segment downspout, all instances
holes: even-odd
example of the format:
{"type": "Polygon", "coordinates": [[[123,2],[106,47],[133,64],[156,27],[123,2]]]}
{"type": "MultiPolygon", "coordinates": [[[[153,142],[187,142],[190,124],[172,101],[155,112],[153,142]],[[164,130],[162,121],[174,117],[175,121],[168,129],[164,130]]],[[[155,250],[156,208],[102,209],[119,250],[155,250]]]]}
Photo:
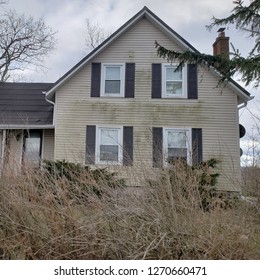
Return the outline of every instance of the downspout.
{"type": "Polygon", "coordinates": [[[238,107],[238,111],[243,108],[246,107],[248,102],[246,100],[243,104],[238,107]]]}
{"type": "MultiPolygon", "coordinates": [[[[41,92],[45,95],[45,100],[49,103],[53,105],[54,110],[53,114],[53,118],[54,134],[54,158],[55,156],[55,133],[56,135],[55,128],[56,113],[56,109],[55,102],[52,101],[47,98],[46,91],[41,92]]],[[[44,141],[42,138],[42,143],[45,143],[44,142],[44,141]]],[[[46,133],[43,133],[43,137],[45,134],[46,133]]],[[[43,150],[42,151],[42,156],[43,154],[43,150]]],[[[42,148],[43,148],[43,144],[42,144],[42,148]]]]}
{"type": "Polygon", "coordinates": [[[6,128],[5,130],[4,128],[2,137],[1,150],[1,171],[0,169],[1,175],[4,167],[5,154],[6,142],[6,128]]]}
{"type": "Polygon", "coordinates": [[[252,101],[250,100],[254,99],[254,96],[250,96],[248,100],[243,103],[243,104],[238,107],[238,111],[243,108],[247,106],[248,101],[252,101]]]}
{"type": "Polygon", "coordinates": [[[46,91],[41,92],[45,95],[45,100],[49,103],[53,105],[54,109],[53,122],[54,127],[55,125],[56,111],[55,102],[52,101],[48,99],[46,95],[46,91]]]}

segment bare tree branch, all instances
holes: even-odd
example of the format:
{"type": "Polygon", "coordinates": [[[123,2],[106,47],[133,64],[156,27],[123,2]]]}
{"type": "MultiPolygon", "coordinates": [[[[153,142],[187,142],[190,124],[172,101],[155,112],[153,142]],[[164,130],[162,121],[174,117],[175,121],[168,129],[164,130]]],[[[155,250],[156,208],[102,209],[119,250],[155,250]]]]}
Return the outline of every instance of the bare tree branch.
{"type": "Polygon", "coordinates": [[[34,20],[34,17],[27,17],[24,15],[19,16],[15,11],[8,11],[0,20],[0,82],[5,82],[11,77],[10,72],[16,70],[20,70],[22,71],[32,66],[39,67],[43,67],[44,58],[54,49],[56,43],[55,38],[55,34],[50,27],[46,26],[44,19],[34,20]]]}
{"type": "Polygon", "coordinates": [[[89,19],[86,19],[87,30],[86,47],[86,48],[91,50],[95,48],[105,40],[109,35],[110,34],[106,35],[104,31],[99,25],[100,24],[96,23],[92,24],[89,19]]]}

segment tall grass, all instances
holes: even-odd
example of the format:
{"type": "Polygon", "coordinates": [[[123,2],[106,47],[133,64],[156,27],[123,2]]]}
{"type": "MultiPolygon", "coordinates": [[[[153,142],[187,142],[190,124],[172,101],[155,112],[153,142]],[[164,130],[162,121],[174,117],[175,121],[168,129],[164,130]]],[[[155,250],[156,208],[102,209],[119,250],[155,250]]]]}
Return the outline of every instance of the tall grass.
{"type": "Polygon", "coordinates": [[[63,176],[54,177],[43,171],[38,172],[28,169],[21,175],[12,176],[3,174],[0,180],[0,259],[7,259],[260,259],[260,214],[258,205],[239,201],[231,207],[225,207],[219,199],[215,200],[209,211],[205,211],[201,204],[202,199],[201,195],[199,177],[193,173],[187,174],[187,169],[182,164],[173,166],[177,179],[172,182],[169,171],[165,170],[163,175],[151,184],[143,187],[110,187],[107,179],[97,180],[87,171],[82,169],[77,175],[77,180],[71,180],[63,176]]]}

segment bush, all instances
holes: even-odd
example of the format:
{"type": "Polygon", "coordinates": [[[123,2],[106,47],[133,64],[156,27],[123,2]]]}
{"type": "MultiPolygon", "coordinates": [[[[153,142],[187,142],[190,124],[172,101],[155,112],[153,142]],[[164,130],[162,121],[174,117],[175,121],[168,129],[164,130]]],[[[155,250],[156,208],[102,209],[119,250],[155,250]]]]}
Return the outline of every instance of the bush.
{"type": "Polygon", "coordinates": [[[160,180],[154,181],[149,180],[150,185],[159,184],[166,184],[169,180],[170,185],[173,190],[171,196],[173,196],[173,199],[177,199],[177,197],[181,197],[190,202],[194,200],[199,203],[199,207],[206,211],[213,207],[213,203],[216,197],[221,195],[216,191],[215,185],[217,184],[217,180],[219,173],[213,172],[217,165],[218,161],[216,159],[212,159],[203,162],[196,166],[192,166],[188,165],[186,161],[178,160],[172,162],[168,167],[163,170],[160,180]]]}
{"type": "MultiPolygon", "coordinates": [[[[92,169],[88,166],[84,166],[78,163],[74,163],[63,160],[52,161],[44,160],[40,173],[48,177],[55,189],[55,185],[57,184],[57,181],[65,181],[70,187],[70,197],[75,199],[75,194],[82,202],[82,199],[86,199],[89,195],[89,193],[95,193],[99,198],[106,189],[106,188],[110,188],[125,187],[125,179],[117,179],[117,174],[114,172],[110,172],[105,168],[100,168],[92,169]]],[[[41,181],[38,181],[38,185],[41,186],[41,181]]]]}

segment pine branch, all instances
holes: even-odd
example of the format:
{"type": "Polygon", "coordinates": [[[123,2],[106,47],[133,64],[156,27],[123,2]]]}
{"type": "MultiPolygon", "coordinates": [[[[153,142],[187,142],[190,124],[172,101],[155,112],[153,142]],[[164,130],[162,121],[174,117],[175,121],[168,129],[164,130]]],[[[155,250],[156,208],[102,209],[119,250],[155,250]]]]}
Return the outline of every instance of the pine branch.
{"type": "Polygon", "coordinates": [[[249,36],[255,39],[255,45],[250,52],[250,56],[256,52],[260,53],[260,1],[258,0],[251,1],[251,3],[247,6],[244,5],[242,0],[233,1],[236,6],[232,11],[231,10],[232,14],[226,18],[220,19],[213,17],[212,20],[213,22],[208,26],[206,26],[209,31],[215,26],[222,26],[235,25],[236,29],[245,32],[249,34],[249,36]]]}
{"type": "Polygon", "coordinates": [[[241,80],[247,85],[253,82],[255,87],[259,86],[260,80],[260,56],[256,56],[248,58],[242,58],[238,52],[234,52],[234,57],[230,60],[225,58],[220,55],[210,55],[197,52],[193,52],[189,50],[182,52],[178,52],[171,50],[166,49],[162,46],[156,41],[154,46],[157,48],[157,52],[158,56],[163,58],[170,62],[179,62],[178,68],[184,65],[184,63],[193,63],[209,69],[212,68],[218,71],[221,76],[220,80],[220,84],[232,78],[237,71],[241,74],[241,80]]]}

